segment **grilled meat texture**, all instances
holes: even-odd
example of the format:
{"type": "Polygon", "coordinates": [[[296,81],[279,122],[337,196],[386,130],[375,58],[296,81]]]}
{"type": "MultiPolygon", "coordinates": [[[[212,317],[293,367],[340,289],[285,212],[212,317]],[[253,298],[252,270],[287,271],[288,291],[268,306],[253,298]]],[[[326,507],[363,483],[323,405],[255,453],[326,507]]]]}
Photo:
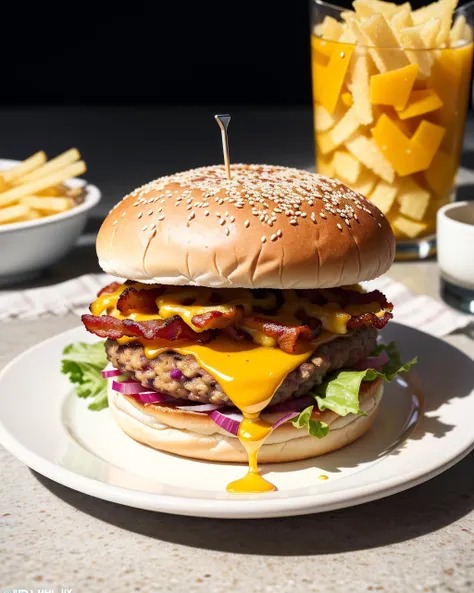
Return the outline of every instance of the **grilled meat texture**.
{"type": "MultiPolygon", "coordinates": [[[[107,357],[114,367],[130,374],[145,386],[173,397],[214,404],[232,404],[215,379],[204,369],[200,366],[192,355],[183,355],[171,351],[165,352],[152,359],[146,358],[142,345],[137,342],[119,346],[117,341],[109,339],[106,343],[107,357]]],[[[322,382],[327,373],[344,367],[349,368],[372,353],[376,345],[377,332],[375,328],[362,327],[346,337],[337,338],[330,342],[319,346],[308,359],[288,375],[275,393],[271,403],[275,404],[304,395],[308,390],[322,382]]]]}

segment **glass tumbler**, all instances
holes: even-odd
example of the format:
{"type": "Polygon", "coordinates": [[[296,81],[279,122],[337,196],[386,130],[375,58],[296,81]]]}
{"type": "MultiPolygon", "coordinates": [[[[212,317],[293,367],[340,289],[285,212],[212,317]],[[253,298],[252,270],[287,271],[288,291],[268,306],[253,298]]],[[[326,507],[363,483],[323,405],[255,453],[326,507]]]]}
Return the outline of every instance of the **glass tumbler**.
{"type": "MultiPolygon", "coordinates": [[[[456,10],[447,47],[436,49],[412,49],[420,44],[417,27],[403,28],[402,17],[382,19],[370,38],[377,40],[378,45],[367,43],[367,38],[360,37],[360,23],[351,23],[354,13],[319,0],[311,0],[311,52],[316,163],[316,172],[332,177],[336,177],[375,203],[388,218],[397,240],[396,259],[424,259],[436,253],[436,222],[437,210],[455,198],[455,178],[459,165],[463,141],[464,127],[470,92],[473,51],[472,33],[474,3],[456,10]]],[[[436,30],[430,31],[432,21],[439,26],[439,19],[431,19],[422,31],[423,39],[436,38],[436,30]]]]}

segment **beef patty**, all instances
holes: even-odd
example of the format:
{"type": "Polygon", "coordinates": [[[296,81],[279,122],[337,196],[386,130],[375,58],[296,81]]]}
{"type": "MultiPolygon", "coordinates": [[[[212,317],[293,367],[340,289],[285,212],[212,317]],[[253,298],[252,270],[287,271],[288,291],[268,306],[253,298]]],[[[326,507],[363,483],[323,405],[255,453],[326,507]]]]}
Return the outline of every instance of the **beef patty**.
{"type": "MultiPolygon", "coordinates": [[[[145,386],[171,396],[205,403],[224,404],[232,404],[214,378],[200,366],[192,355],[183,355],[171,351],[162,353],[153,359],[146,358],[142,345],[137,342],[119,346],[118,341],[107,339],[106,344],[106,351],[108,359],[115,368],[128,373],[145,386]]],[[[274,404],[303,395],[312,387],[321,383],[327,373],[345,367],[350,367],[373,352],[376,342],[377,330],[373,328],[362,328],[353,332],[350,336],[338,338],[317,348],[308,359],[288,375],[275,393],[271,403],[274,404]]]]}

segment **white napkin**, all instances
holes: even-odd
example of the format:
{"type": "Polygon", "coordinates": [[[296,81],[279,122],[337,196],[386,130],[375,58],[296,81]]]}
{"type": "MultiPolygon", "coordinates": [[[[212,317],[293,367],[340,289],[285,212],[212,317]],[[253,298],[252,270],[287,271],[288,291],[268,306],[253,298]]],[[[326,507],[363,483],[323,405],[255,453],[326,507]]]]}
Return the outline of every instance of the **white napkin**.
{"type": "Polygon", "coordinates": [[[454,331],[465,327],[474,321],[474,317],[457,311],[440,301],[425,295],[414,295],[406,286],[384,275],[380,278],[363,284],[367,290],[377,289],[386,295],[388,301],[394,303],[394,320],[402,324],[414,327],[432,335],[439,337],[447,335],[454,331]]]}
{"type": "MultiPolygon", "coordinates": [[[[118,279],[102,274],[89,274],[56,285],[26,290],[18,290],[0,291],[0,321],[7,321],[15,318],[24,319],[33,319],[46,315],[64,315],[71,313],[79,315],[87,311],[89,305],[95,298],[98,291],[107,284],[118,279]]],[[[363,284],[370,290],[377,288],[383,292],[394,305],[395,320],[400,323],[415,327],[430,334],[440,337],[467,326],[474,318],[457,312],[441,302],[424,295],[416,296],[402,284],[394,281],[388,277],[384,277],[363,284]]]]}

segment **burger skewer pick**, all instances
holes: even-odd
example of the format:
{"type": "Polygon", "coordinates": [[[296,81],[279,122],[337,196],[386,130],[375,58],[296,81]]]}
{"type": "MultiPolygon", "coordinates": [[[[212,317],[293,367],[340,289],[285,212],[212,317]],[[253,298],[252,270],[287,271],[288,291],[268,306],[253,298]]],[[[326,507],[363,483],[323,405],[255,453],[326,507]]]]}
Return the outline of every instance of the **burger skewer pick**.
{"type": "Polygon", "coordinates": [[[217,115],[214,116],[221,130],[222,144],[223,148],[224,160],[226,175],[228,180],[231,180],[230,157],[228,138],[228,134],[227,129],[231,119],[231,115],[227,114],[217,115]]]}
{"type": "Polygon", "coordinates": [[[226,486],[229,493],[266,493],[276,488],[260,475],[257,462],[282,463],[315,457],[346,446],[368,431],[375,419],[386,381],[391,381],[415,361],[402,365],[394,343],[387,346],[377,343],[378,333],[392,317],[392,306],[380,291],[365,292],[357,283],[376,278],[388,270],[395,255],[395,241],[389,223],[376,206],[339,181],[305,171],[278,166],[230,164],[227,134],[230,115],[215,115],[222,132],[225,165],[203,167],[160,178],[130,193],[108,214],[97,236],[97,251],[101,267],[109,274],[129,281],[109,285],[102,290],[82,320],[87,330],[106,340],[104,353],[102,343],[70,345],[65,351],[63,371],[80,384],[78,395],[94,398],[90,407],[96,410],[109,406],[116,422],[129,436],[158,450],[196,459],[248,464],[248,474],[226,486]],[[103,371],[104,387],[89,394],[84,385],[100,385],[100,378],[85,375],[101,371],[100,351],[113,368],[103,371]],[[89,356],[92,364],[78,365],[89,356]]]}

